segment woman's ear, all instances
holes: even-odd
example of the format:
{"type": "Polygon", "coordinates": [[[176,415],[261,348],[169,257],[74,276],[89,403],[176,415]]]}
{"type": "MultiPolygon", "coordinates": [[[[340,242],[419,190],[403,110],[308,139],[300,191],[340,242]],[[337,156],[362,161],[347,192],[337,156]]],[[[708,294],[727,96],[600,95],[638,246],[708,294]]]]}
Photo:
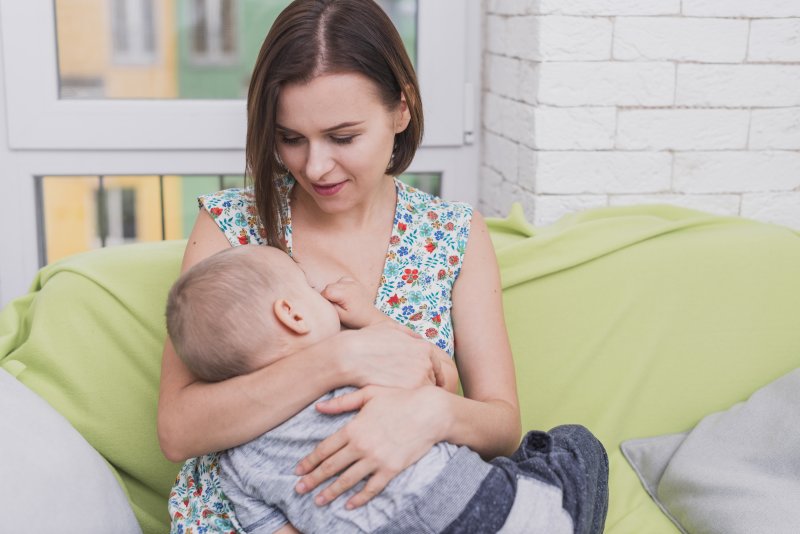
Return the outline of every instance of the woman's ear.
{"type": "Polygon", "coordinates": [[[411,119],[409,107],[404,93],[401,92],[401,98],[396,110],[395,111],[395,119],[394,130],[396,134],[403,132],[409,125],[411,119]]]}
{"type": "Polygon", "coordinates": [[[290,302],[284,299],[279,299],[274,302],[273,310],[277,320],[291,331],[298,335],[305,335],[311,330],[305,321],[301,312],[292,306],[290,302]]]}

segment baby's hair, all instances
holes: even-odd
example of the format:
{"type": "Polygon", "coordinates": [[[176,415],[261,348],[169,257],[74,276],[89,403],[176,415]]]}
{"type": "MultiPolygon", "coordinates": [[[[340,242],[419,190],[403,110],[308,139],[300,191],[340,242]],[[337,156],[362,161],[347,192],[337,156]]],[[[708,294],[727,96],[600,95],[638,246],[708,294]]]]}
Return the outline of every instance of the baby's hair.
{"type": "Polygon", "coordinates": [[[274,283],[278,275],[251,244],[228,249],[203,260],[185,272],[174,284],[169,293],[166,310],[167,330],[176,352],[194,375],[205,381],[219,381],[255,370],[254,360],[258,351],[268,350],[276,341],[276,326],[272,316],[272,306],[274,299],[274,283]]]}

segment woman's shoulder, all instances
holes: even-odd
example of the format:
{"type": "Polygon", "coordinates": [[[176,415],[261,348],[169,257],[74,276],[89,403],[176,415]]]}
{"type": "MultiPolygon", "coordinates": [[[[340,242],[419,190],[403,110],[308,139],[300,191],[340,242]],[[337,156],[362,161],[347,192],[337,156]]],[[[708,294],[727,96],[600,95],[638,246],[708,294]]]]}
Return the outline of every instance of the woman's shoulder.
{"type": "Polygon", "coordinates": [[[199,207],[206,210],[231,244],[235,246],[245,244],[266,244],[266,233],[260,221],[252,188],[231,188],[199,196],[198,201],[199,207]]]}
{"type": "Polygon", "coordinates": [[[403,210],[412,216],[416,215],[430,221],[438,221],[443,224],[450,222],[464,226],[468,229],[473,213],[473,208],[468,202],[445,200],[429,193],[413,187],[398,180],[399,203],[403,210]]]}

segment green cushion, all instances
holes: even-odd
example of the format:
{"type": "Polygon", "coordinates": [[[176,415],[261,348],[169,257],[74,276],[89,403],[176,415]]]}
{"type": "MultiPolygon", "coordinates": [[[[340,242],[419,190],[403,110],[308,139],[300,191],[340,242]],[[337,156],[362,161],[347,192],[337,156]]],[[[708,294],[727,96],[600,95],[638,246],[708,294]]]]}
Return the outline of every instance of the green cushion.
{"type": "MultiPolygon", "coordinates": [[[[800,298],[800,236],[785,228],[675,208],[635,207],[602,209],[571,216],[548,228],[536,229],[525,223],[518,208],[508,219],[488,221],[501,265],[507,321],[514,351],[525,428],[547,428],[564,423],[582,423],[594,431],[608,447],[611,461],[611,503],[606,531],[612,534],[677,532],[652,502],[617,449],[621,440],[687,430],[708,413],[725,408],[800,364],[800,320],[795,307],[800,298]]],[[[164,331],[163,310],[168,288],[178,274],[184,241],[121,246],[74,256],[42,269],[30,293],[10,304],[0,314],[0,364],[62,413],[117,471],[145,533],[167,530],[166,497],[179,467],[163,459],[156,438],[157,388],[164,331]]]]}
{"type": "Polygon", "coordinates": [[[179,241],[110,248],[73,256],[40,270],[30,294],[10,304],[0,315],[0,364],[59,411],[112,466],[128,494],[137,518],[145,533],[165,532],[168,528],[166,498],[179,466],[168,462],[160,452],[156,432],[156,418],[160,357],[165,335],[164,307],[169,286],[177,276],[185,243],[179,241]]]}
{"type": "Polygon", "coordinates": [[[748,398],[755,390],[800,365],[800,235],[788,229],[742,219],[719,217],[675,207],[652,206],[598,209],[568,217],[551,227],[536,230],[525,223],[518,208],[507,220],[489,221],[502,271],[506,317],[515,357],[524,428],[548,428],[566,422],[582,423],[595,432],[607,448],[610,458],[610,506],[606,532],[613,534],[670,533],[678,532],[650,499],[617,447],[622,440],[688,430],[706,415],[748,398]]]}

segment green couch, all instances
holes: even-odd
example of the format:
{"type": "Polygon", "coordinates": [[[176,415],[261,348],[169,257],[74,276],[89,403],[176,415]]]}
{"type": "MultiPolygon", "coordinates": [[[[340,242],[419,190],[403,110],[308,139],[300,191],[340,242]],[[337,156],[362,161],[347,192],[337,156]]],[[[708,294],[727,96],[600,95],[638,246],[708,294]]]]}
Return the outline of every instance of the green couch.
{"type": "MultiPolygon", "coordinates": [[[[516,363],[524,429],[547,428],[566,423],[580,423],[591,429],[607,447],[610,459],[610,507],[605,531],[612,534],[673,533],[678,531],[651,500],[618,448],[623,440],[688,430],[706,415],[746,399],[753,391],[800,365],[800,234],[782,227],[663,206],[600,209],[570,216],[547,228],[532,228],[515,207],[508,219],[489,221],[502,272],[506,316],[516,363]]],[[[105,249],[74,256],[41,269],[29,294],[9,304],[0,315],[0,366],[62,413],[107,463],[119,481],[144,532],[167,532],[166,497],[179,466],[164,459],[158,448],[155,426],[160,357],[164,335],[163,309],[167,290],[178,273],[184,242],[162,242],[105,249]]],[[[36,484],[37,473],[19,484],[36,484]]]]}

